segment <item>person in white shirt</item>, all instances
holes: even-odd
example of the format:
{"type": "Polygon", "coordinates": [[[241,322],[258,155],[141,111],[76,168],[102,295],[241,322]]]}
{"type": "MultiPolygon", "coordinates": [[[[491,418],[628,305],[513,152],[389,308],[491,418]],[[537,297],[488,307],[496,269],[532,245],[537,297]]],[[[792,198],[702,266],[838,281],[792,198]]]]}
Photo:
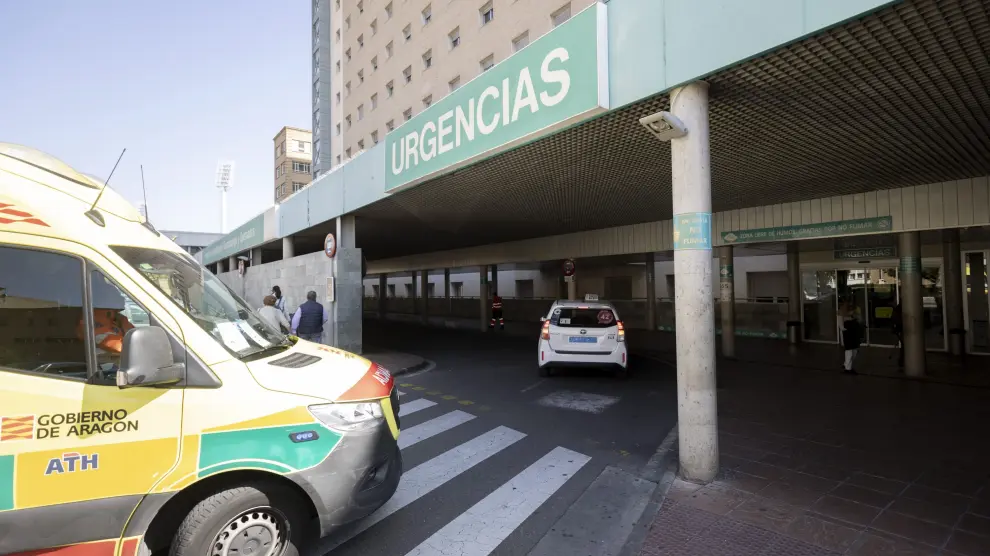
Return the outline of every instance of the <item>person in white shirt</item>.
{"type": "Polygon", "coordinates": [[[258,311],[259,317],[274,329],[284,332],[289,330],[290,325],[284,313],[275,307],[276,301],[274,296],[270,295],[265,297],[263,301],[264,305],[258,311]]]}
{"type": "Polygon", "coordinates": [[[284,316],[287,316],[285,305],[285,299],[282,295],[279,285],[273,285],[271,293],[275,300],[274,307],[280,311],[284,316]]]}

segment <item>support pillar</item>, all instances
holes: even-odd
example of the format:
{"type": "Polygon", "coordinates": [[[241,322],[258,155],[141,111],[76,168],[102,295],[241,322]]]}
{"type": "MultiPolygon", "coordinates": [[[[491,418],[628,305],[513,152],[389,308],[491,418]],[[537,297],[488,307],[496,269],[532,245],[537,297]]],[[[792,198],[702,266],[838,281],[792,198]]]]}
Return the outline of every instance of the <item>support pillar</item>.
{"type": "Polygon", "coordinates": [[[444,268],[444,294],[446,310],[446,316],[450,317],[452,312],[451,299],[450,268],[444,268]]]}
{"type": "Polygon", "coordinates": [[[262,249],[259,247],[252,249],[251,253],[250,262],[251,266],[255,266],[263,264],[263,256],[262,249]]]}
{"type": "Polygon", "coordinates": [[[646,324],[648,329],[655,332],[657,328],[656,309],[656,275],[655,254],[651,252],[646,254],[646,324]]]}
{"type": "Polygon", "coordinates": [[[948,348],[951,355],[960,356],[965,353],[965,327],[963,309],[963,291],[961,249],[958,229],[943,230],[943,296],[946,314],[946,331],[948,335],[948,348]]]}
{"type": "Polygon", "coordinates": [[[735,358],[735,309],[734,286],[733,255],[733,245],[721,246],[718,251],[719,259],[720,301],[721,323],[721,344],[723,357],[731,359],[735,358]]]}
{"type": "MultiPolygon", "coordinates": [[[[356,224],[354,215],[342,215],[336,219],[336,231],[335,235],[337,250],[331,265],[334,278],[334,300],[327,309],[331,314],[332,327],[327,336],[335,347],[357,354],[363,353],[363,260],[361,249],[356,247],[356,224]]],[[[320,298],[329,297],[329,283],[323,285],[324,292],[319,294],[320,298]]],[[[317,284],[326,282],[325,278],[319,277],[317,284]]]]}
{"type": "Polygon", "coordinates": [[[577,300],[577,283],[576,274],[570,277],[570,281],[566,282],[567,292],[567,300],[577,300]]]}
{"type": "Polygon", "coordinates": [[[285,260],[294,257],[294,241],[292,236],[287,236],[282,238],[282,259],[285,260]]]}
{"type": "Polygon", "coordinates": [[[421,308],[421,312],[423,324],[429,324],[429,270],[422,270],[420,273],[420,286],[421,308]]]}
{"type": "Polygon", "coordinates": [[[900,256],[899,278],[900,284],[900,298],[902,309],[903,329],[904,369],[907,376],[919,377],[925,375],[926,360],[922,290],[920,232],[901,232],[898,238],[898,244],[900,256]]]}
{"type": "Polygon", "coordinates": [[[719,455],[718,449],[712,273],[711,220],[711,166],[710,161],[708,84],[703,82],[694,82],[671,91],[671,112],[683,122],[688,131],[686,136],[671,140],[673,211],[674,218],[675,306],[676,310],[679,474],[688,481],[710,483],[717,475],[719,455]]]}
{"type": "Polygon", "coordinates": [[[388,283],[388,274],[380,274],[379,277],[378,313],[379,319],[383,321],[387,318],[387,313],[388,295],[387,291],[388,283]]]}
{"type": "Polygon", "coordinates": [[[230,269],[231,272],[236,272],[238,268],[238,260],[236,256],[232,256],[228,258],[228,265],[230,269]]]}
{"type": "Polygon", "coordinates": [[[480,330],[484,332],[488,330],[489,318],[488,312],[490,308],[488,297],[488,269],[487,265],[482,265],[479,270],[479,298],[480,302],[479,315],[480,330]]]}
{"type": "Polygon", "coordinates": [[[801,281],[799,245],[796,241],[787,243],[787,269],[788,291],[788,314],[787,331],[789,343],[793,345],[799,344],[802,339],[801,324],[801,306],[803,295],[801,281]]]}
{"type": "Polygon", "coordinates": [[[491,285],[490,292],[491,290],[492,295],[498,294],[500,295],[498,287],[498,265],[490,265],[491,279],[490,283],[491,285]]]}

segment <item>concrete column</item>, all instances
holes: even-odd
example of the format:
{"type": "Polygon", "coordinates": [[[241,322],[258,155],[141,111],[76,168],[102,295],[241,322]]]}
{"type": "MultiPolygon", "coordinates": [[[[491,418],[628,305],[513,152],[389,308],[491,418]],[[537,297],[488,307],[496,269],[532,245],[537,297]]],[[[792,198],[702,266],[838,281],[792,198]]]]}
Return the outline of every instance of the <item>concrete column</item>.
{"type": "Polygon", "coordinates": [[[479,296],[480,302],[479,315],[480,329],[487,332],[489,323],[489,317],[488,313],[490,309],[488,297],[488,269],[487,265],[482,265],[479,270],[479,296]]]}
{"type": "Polygon", "coordinates": [[[225,261],[221,260],[216,261],[215,265],[216,269],[215,275],[216,274],[218,275],[226,271],[224,269],[225,261]]]}
{"type": "Polygon", "coordinates": [[[410,271],[411,285],[411,301],[413,314],[420,314],[421,310],[419,297],[418,276],[418,271],[410,271]]]}
{"type": "Polygon", "coordinates": [[[801,322],[801,306],[803,295],[801,281],[799,245],[796,241],[787,243],[788,313],[787,327],[788,331],[788,339],[791,344],[798,344],[802,341],[801,322]]]}
{"type": "Polygon", "coordinates": [[[260,247],[252,249],[251,253],[250,262],[251,266],[255,266],[263,264],[263,260],[262,249],[260,247]]]}
{"type": "Polygon", "coordinates": [[[446,316],[450,317],[452,312],[451,299],[450,268],[444,268],[444,294],[446,310],[446,316]]]}
{"type": "Polygon", "coordinates": [[[425,325],[429,323],[429,270],[422,270],[420,274],[420,286],[421,308],[422,321],[425,325]]]}
{"type": "Polygon", "coordinates": [[[735,309],[734,286],[733,255],[733,245],[721,246],[718,251],[719,264],[721,326],[722,332],[721,339],[723,356],[730,359],[735,358],[735,309]]]}
{"type": "Polygon", "coordinates": [[[948,344],[949,352],[953,355],[960,356],[965,353],[965,328],[963,306],[962,264],[959,231],[958,229],[943,230],[943,297],[946,315],[946,332],[948,336],[948,344]]]}
{"type": "Polygon", "coordinates": [[[228,265],[230,269],[230,271],[235,272],[237,271],[238,267],[238,260],[236,256],[232,256],[228,258],[228,265]]]}
{"type": "Polygon", "coordinates": [[[577,285],[576,274],[570,277],[570,281],[566,282],[567,290],[567,300],[577,300],[577,285]]]}
{"type": "Polygon", "coordinates": [[[905,360],[905,373],[909,376],[923,376],[925,372],[926,360],[921,273],[920,232],[901,232],[898,238],[898,245],[900,257],[899,277],[903,324],[903,345],[905,360]]]}
{"type": "Polygon", "coordinates": [[[282,238],[282,259],[285,260],[294,257],[294,241],[292,236],[287,236],[282,238]]]}
{"type": "Polygon", "coordinates": [[[680,475],[686,480],[707,483],[713,481],[718,471],[719,452],[718,447],[714,334],[714,304],[712,281],[711,212],[711,166],[710,161],[708,84],[703,82],[694,82],[671,91],[671,112],[683,122],[688,131],[686,136],[671,140],[672,184],[674,225],[675,299],[677,350],[678,427],[680,475]]]}
{"type": "MultiPolygon", "coordinates": [[[[344,215],[337,218],[335,237],[337,244],[337,250],[331,266],[334,278],[334,301],[329,308],[332,322],[331,331],[327,336],[335,347],[358,354],[363,351],[363,260],[361,249],[356,247],[356,224],[354,215],[344,215]]],[[[322,292],[321,298],[330,292],[322,292]]]]}
{"type": "Polygon", "coordinates": [[[648,329],[655,332],[657,328],[656,309],[656,277],[655,254],[651,252],[646,254],[646,324],[648,329]]]}
{"type": "Polygon", "coordinates": [[[388,274],[380,274],[379,279],[378,314],[380,320],[385,320],[387,317],[388,293],[388,274]]]}
{"type": "Polygon", "coordinates": [[[490,290],[493,296],[495,294],[500,294],[498,287],[498,265],[490,265],[491,279],[491,283],[490,290]]]}

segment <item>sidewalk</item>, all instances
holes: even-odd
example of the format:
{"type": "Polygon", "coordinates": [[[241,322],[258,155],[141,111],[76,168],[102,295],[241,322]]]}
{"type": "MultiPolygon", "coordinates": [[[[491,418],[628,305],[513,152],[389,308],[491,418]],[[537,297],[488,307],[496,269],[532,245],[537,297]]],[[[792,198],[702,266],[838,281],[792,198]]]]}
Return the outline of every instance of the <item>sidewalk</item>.
{"type": "Polygon", "coordinates": [[[990,391],[914,381],[893,381],[877,377],[803,372],[780,366],[719,360],[720,382],[718,394],[721,470],[716,482],[704,487],[675,480],[643,544],[640,556],[795,555],[990,555],[990,443],[985,441],[990,417],[990,391]]]}
{"type": "Polygon", "coordinates": [[[361,356],[382,366],[389,371],[393,376],[397,376],[425,369],[430,365],[430,362],[421,357],[410,354],[392,351],[378,349],[370,346],[361,356]]]}

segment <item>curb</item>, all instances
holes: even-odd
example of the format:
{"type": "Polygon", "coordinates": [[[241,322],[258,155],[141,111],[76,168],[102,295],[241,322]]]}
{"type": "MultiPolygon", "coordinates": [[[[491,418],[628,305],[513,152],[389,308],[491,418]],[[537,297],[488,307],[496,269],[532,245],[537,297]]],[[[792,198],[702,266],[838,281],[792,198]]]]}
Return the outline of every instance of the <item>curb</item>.
{"type": "Polygon", "coordinates": [[[659,512],[676,475],[676,468],[674,464],[674,459],[677,453],[676,444],[678,435],[676,422],[673,427],[662,442],[655,453],[643,468],[640,474],[641,478],[658,484],[642,514],[633,527],[626,541],[617,556],[638,556],[654,521],[659,512]]]}
{"type": "Polygon", "coordinates": [[[394,371],[390,370],[393,376],[399,376],[414,373],[425,371],[433,368],[436,365],[431,361],[424,359],[420,363],[394,371]]]}

